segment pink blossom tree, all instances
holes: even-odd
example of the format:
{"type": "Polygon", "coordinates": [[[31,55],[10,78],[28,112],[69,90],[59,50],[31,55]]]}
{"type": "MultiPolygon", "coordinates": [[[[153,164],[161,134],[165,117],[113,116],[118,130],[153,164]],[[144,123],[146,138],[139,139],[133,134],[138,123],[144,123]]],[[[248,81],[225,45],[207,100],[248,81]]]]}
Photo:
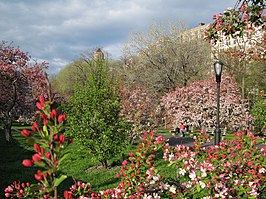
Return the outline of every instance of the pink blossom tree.
{"type": "Polygon", "coordinates": [[[147,88],[143,85],[138,84],[129,86],[121,84],[120,88],[121,94],[121,105],[122,109],[121,114],[130,122],[132,126],[130,136],[131,141],[139,137],[139,136],[143,131],[148,129],[151,130],[158,124],[158,120],[160,112],[157,108],[159,104],[159,95],[149,92],[147,88]]]}
{"type": "Polygon", "coordinates": [[[20,116],[30,116],[33,112],[34,104],[36,97],[40,94],[45,94],[47,85],[45,71],[47,68],[47,64],[44,62],[40,64],[35,63],[34,65],[30,65],[30,56],[26,53],[22,52],[18,47],[16,48],[5,42],[0,43],[0,117],[3,123],[6,141],[8,142],[12,142],[12,135],[11,133],[12,121],[16,118],[20,116]]]}
{"type": "Polygon", "coordinates": [[[256,27],[263,27],[265,18],[264,11],[266,5],[264,0],[237,0],[234,8],[229,8],[222,13],[214,14],[213,17],[214,22],[211,24],[206,32],[206,39],[214,43],[221,39],[221,36],[230,36],[234,38],[243,37],[244,33],[249,32],[249,33],[253,32],[256,27]]]}
{"type": "MultiPolygon", "coordinates": [[[[209,79],[197,81],[190,84],[186,87],[178,88],[164,96],[161,100],[161,106],[164,110],[167,117],[169,125],[176,127],[180,122],[184,122],[191,127],[200,128],[214,128],[216,119],[216,83],[213,77],[209,79]]],[[[236,83],[233,78],[223,73],[221,85],[221,97],[220,120],[222,128],[234,128],[247,127],[252,121],[247,104],[241,101],[241,97],[238,85],[236,83]]]]}

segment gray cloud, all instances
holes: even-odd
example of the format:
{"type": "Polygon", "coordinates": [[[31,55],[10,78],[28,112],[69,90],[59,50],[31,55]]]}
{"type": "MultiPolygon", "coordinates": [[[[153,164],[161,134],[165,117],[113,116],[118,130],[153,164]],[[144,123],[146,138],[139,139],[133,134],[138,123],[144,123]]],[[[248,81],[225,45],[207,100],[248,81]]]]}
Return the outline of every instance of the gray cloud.
{"type": "Polygon", "coordinates": [[[119,58],[122,45],[127,39],[130,32],[146,31],[153,21],[167,22],[169,20],[177,20],[186,22],[190,28],[197,26],[199,22],[211,22],[212,14],[221,12],[227,8],[234,6],[235,0],[222,1],[216,0],[191,0],[189,1],[179,0],[80,0],[2,0],[0,3],[0,30],[1,40],[8,41],[13,41],[15,46],[20,46],[22,50],[27,51],[38,60],[44,60],[49,62],[50,73],[57,72],[68,63],[79,56],[84,51],[98,47],[102,47],[107,51],[115,58],[119,58]]]}

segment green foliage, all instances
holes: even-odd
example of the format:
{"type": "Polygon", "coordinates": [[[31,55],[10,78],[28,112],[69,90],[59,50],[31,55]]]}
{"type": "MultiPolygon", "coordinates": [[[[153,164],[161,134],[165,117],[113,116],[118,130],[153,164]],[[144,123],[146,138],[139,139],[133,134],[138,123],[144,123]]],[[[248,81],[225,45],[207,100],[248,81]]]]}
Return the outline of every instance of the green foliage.
{"type": "Polygon", "coordinates": [[[69,124],[68,133],[84,146],[97,160],[101,162],[103,166],[107,167],[107,161],[120,152],[125,143],[126,137],[126,124],[120,117],[120,100],[115,87],[108,76],[108,69],[104,60],[93,60],[94,64],[91,64],[91,71],[84,85],[77,85],[75,89],[73,97],[71,97],[67,106],[66,111],[68,115],[68,120],[69,124]]]}
{"type": "Polygon", "coordinates": [[[265,99],[260,99],[262,100],[258,100],[254,105],[251,111],[252,114],[255,118],[255,126],[257,129],[258,130],[264,130],[262,129],[266,128],[266,103],[265,99]]]}

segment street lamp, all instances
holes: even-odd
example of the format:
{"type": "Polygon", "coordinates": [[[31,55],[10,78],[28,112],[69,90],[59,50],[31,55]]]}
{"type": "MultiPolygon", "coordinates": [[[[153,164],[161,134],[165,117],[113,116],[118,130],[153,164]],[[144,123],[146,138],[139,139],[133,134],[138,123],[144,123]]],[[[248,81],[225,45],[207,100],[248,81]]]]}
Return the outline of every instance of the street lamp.
{"type": "Polygon", "coordinates": [[[219,119],[220,105],[220,88],[221,76],[222,72],[223,64],[221,61],[217,60],[214,64],[214,70],[216,75],[217,89],[217,107],[216,124],[215,134],[214,143],[216,145],[218,145],[221,140],[221,136],[220,123],[219,119]]]}

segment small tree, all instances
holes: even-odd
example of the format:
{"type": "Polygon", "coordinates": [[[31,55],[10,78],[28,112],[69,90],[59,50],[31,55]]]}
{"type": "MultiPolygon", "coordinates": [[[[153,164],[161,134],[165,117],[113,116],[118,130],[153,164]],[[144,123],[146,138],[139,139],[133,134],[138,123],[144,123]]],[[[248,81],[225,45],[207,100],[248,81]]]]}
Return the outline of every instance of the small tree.
{"type": "Polygon", "coordinates": [[[93,67],[90,74],[88,74],[88,78],[84,85],[81,86],[77,85],[74,92],[74,96],[70,98],[69,102],[67,105],[68,121],[70,125],[68,133],[72,136],[88,150],[104,167],[108,167],[108,161],[118,153],[120,152],[126,140],[126,126],[122,119],[119,117],[120,113],[120,100],[115,87],[111,80],[108,77],[108,69],[105,61],[100,59],[101,60],[87,60],[95,63],[90,65],[93,67]]]}
{"type": "Polygon", "coordinates": [[[127,120],[131,124],[130,139],[132,141],[139,138],[142,133],[147,130],[152,131],[158,125],[160,113],[160,109],[157,108],[160,102],[160,95],[152,93],[143,85],[138,84],[134,85],[122,85],[122,83],[120,87],[121,95],[121,109],[122,107],[121,113],[127,120]]]}
{"type": "Polygon", "coordinates": [[[255,117],[255,124],[256,130],[260,131],[264,133],[266,133],[265,130],[266,132],[266,94],[265,96],[263,89],[261,92],[261,97],[254,105],[251,110],[252,115],[255,117]]]}
{"type": "MultiPolygon", "coordinates": [[[[175,127],[181,122],[184,122],[191,126],[198,128],[202,128],[206,127],[213,128],[215,127],[216,113],[216,83],[214,79],[209,79],[205,80],[197,81],[190,84],[186,87],[177,88],[175,91],[169,93],[162,98],[162,105],[168,118],[171,125],[175,127]]],[[[247,103],[242,103],[239,87],[236,83],[232,77],[223,74],[223,77],[221,87],[221,101],[220,118],[221,126],[228,128],[248,127],[248,126],[252,120],[248,107],[247,103]]]]}

